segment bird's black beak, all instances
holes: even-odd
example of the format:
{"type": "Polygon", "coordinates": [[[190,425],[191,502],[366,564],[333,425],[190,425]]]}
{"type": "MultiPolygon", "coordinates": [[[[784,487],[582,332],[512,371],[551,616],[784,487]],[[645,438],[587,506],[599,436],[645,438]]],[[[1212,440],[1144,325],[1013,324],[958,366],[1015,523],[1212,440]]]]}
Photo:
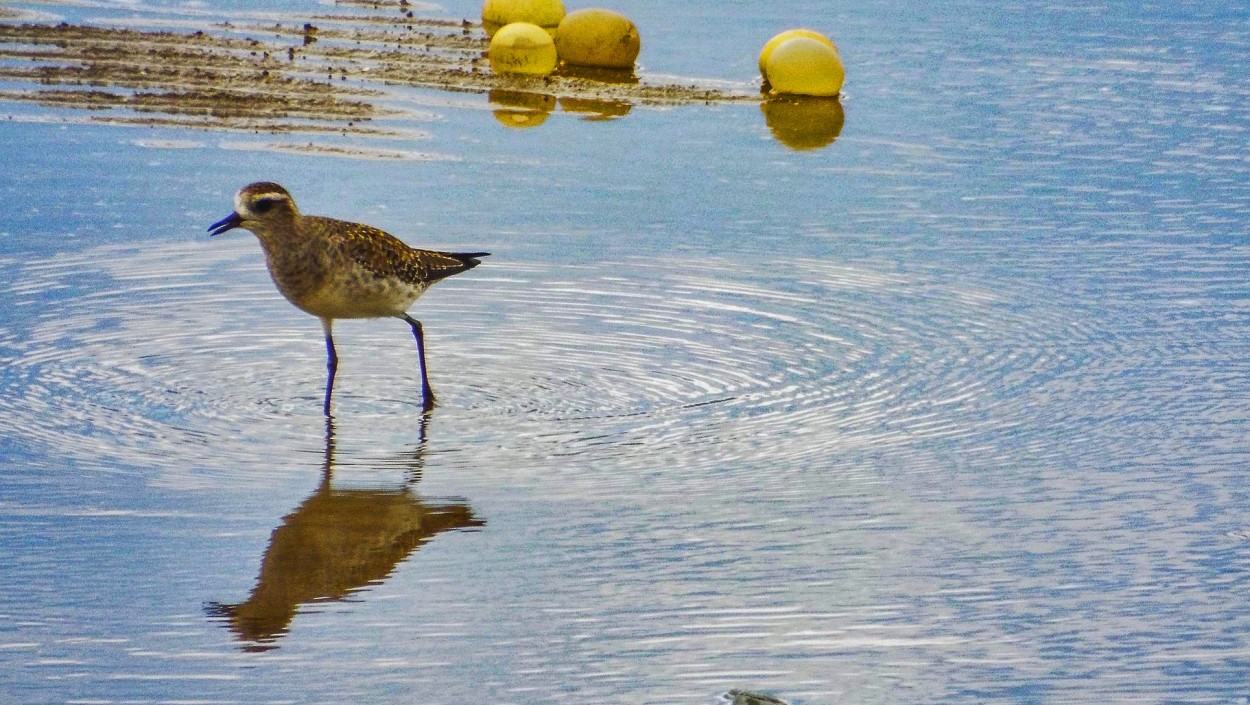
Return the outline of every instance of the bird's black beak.
{"type": "Polygon", "coordinates": [[[208,229],[210,236],[216,236],[224,233],[228,231],[241,226],[242,220],[241,216],[236,211],[225,218],[211,225],[208,229]]]}

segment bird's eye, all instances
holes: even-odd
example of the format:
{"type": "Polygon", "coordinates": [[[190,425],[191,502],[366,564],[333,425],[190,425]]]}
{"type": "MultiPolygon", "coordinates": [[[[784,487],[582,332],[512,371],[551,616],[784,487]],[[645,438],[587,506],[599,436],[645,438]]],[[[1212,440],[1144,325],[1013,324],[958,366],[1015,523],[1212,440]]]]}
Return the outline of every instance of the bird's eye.
{"type": "Polygon", "coordinates": [[[275,205],[276,201],[270,198],[263,198],[258,200],[253,204],[252,209],[255,213],[262,214],[268,212],[275,205]]]}

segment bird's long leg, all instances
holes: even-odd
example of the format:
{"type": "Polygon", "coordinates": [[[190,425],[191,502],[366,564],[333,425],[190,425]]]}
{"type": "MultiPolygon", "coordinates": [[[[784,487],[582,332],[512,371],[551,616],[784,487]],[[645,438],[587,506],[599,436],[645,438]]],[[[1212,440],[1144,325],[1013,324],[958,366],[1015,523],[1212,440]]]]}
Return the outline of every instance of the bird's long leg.
{"type": "Polygon", "coordinates": [[[327,417],[331,417],[331,399],[338,363],[338,359],[332,337],[332,319],[322,319],[327,352],[327,378],[323,410],[327,417]]]}
{"type": "Polygon", "coordinates": [[[403,318],[411,327],[416,341],[419,357],[422,386],[423,410],[429,412],[435,405],[435,399],[428,379],[422,327],[421,323],[404,313],[403,318]]]}

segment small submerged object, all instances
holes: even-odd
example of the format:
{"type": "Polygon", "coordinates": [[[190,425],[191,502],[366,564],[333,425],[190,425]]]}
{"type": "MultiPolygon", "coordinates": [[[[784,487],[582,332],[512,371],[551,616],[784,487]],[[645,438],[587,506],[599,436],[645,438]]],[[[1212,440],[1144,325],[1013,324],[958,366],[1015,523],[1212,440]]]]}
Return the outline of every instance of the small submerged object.
{"type": "Polygon", "coordinates": [[[601,8],[587,8],[568,13],[560,22],[555,33],[555,43],[560,60],[572,65],[613,69],[633,69],[641,48],[640,37],[636,27],[629,18],[619,13],[601,8]]]}
{"type": "Polygon", "coordinates": [[[789,705],[785,701],[767,694],[738,689],[734,689],[725,694],[721,701],[728,701],[729,705],[789,705]]]}
{"type": "Polygon", "coordinates": [[[812,30],[798,29],[780,33],[768,41],[762,49],[759,60],[762,75],[772,94],[784,94],[818,96],[835,96],[839,94],[845,79],[845,69],[837,49],[833,42],[823,35],[812,30]]]}
{"type": "Polygon", "coordinates": [[[557,52],[553,39],[543,28],[528,22],[514,22],[503,27],[495,34],[490,43],[488,53],[491,66],[496,73],[504,73],[546,76],[552,73],[557,65],[557,52]]]}
{"type": "Polygon", "coordinates": [[[552,35],[565,15],[565,9],[561,0],[485,0],[482,11],[483,28],[492,39],[500,29],[507,25],[518,22],[527,22],[541,27],[552,35]]]}

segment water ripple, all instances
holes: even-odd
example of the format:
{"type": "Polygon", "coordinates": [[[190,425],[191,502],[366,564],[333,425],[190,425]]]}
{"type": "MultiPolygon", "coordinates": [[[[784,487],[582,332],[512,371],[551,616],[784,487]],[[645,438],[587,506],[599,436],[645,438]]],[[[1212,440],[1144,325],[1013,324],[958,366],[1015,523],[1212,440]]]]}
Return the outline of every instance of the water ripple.
{"type": "MultiPolygon", "coordinates": [[[[763,262],[745,275],[739,261],[647,258],[578,266],[510,262],[502,258],[455,282],[442,285],[416,308],[430,332],[431,373],[443,404],[477,419],[480,431],[525,457],[587,453],[601,459],[627,457],[642,445],[660,466],[699,469],[752,459],[787,461],[790,468],[855,449],[896,447],[919,440],[965,437],[1014,423],[1004,409],[1020,391],[1082,363],[1072,347],[1092,335],[1071,313],[998,291],[918,274],[865,269],[819,260],[763,262]]],[[[272,290],[254,241],[233,240],[94,249],[20,264],[5,296],[18,315],[1,338],[0,410],[19,436],[105,470],[177,458],[188,467],[222,466],[223,446],[248,458],[270,446],[316,446],[308,421],[318,414],[324,374],[319,325],[290,307],[272,290]]],[[[401,425],[417,415],[419,380],[410,338],[401,324],[341,322],[337,338],[343,361],[336,398],[336,412],[401,425]]]]}

